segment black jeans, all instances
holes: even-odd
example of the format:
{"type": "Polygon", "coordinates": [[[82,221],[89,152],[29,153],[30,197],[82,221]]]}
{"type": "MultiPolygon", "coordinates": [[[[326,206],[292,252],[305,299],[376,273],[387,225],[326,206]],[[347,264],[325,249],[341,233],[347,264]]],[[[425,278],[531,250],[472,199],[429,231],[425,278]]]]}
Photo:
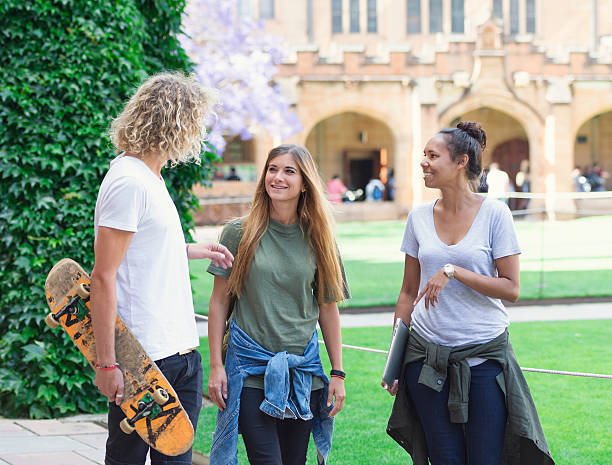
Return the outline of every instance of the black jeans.
{"type": "Polygon", "coordinates": [[[415,362],[407,365],[405,375],[406,387],[418,413],[425,434],[431,465],[501,465],[505,427],[507,415],[504,395],[495,378],[502,370],[501,364],[490,360],[481,364],[471,367],[471,380],[469,396],[468,422],[464,425],[450,422],[448,410],[449,383],[447,379],[441,392],[437,392],[427,386],[417,383],[423,362],[415,362]]]}
{"type": "MultiPolygon", "coordinates": [[[[106,465],[141,465],[145,463],[147,453],[150,449],[151,465],[192,465],[192,449],[178,456],[167,456],[150,447],[134,432],[129,435],[122,432],[118,424],[126,417],[122,410],[114,403],[109,403],[108,424],[109,435],[106,445],[106,454],[105,461],[106,465]]],[[[175,390],[196,431],[199,414],[202,404],[202,391],[203,373],[201,355],[195,350],[184,355],[173,355],[155,362],[175,390]]]]}
{"type": "MultiPolygon", "coordinates": [[[[243,437],[247,452],[249,463],[253,465],[305,465],[306,457],[313,420],[287,419],[277,419],[262,412],[259,407],[264,399],[264,389],[244,387],[241,394],[239,420],[239,430],[243,437]]],[[[311,412],[317,408],[322,388],[311,392],[310,406],[311,412]]]]}

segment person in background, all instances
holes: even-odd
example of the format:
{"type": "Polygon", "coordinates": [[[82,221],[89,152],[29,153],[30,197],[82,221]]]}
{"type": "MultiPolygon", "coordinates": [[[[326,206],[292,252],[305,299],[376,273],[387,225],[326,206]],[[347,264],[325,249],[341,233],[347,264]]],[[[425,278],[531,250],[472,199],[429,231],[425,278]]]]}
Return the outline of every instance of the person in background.
{"type": "Polygon", "coordinates": [[[606,183],[609,178],[609,173],[603,170],[601,166],[598,162],[593,163],[590,175],[588,176],[588,180],[591,185],[593,191],[597,192],[601,192],[606,190],[606,183]]]}
{"type": "Polygon", "coordinates": [[[395,312],[395,319],[399,318],[411,328],[400,377],[392,386],[383,385],[396,398],[386,431],[411,454],[414,464],[421,465],[497,465],[512,463],[527,465],[554,465],[529,390],[507,335],[508,315],[501,299],[516,302],[520,292],[518,255],[520,250],[509,208],[503,202],[473,192],[469,183],[481,175],[482,152],[486,146],[486,133],[477,122],[460,122],[456,128],[442,130],[427,142],[421,164],[426,187],[440,189],[440,198],[415,208],[409,213],[401,249],[405,254],[404,276],[395,312]]]}
{"type": "MultiPolygon", "coordinates": [[[[515,180],[515,184],[519,192],[529,193],[531,191],[530,186],[530,175],[529,160],[527,159],[521,160],[519,172],[516,175],[515,180]]],[[[530,199],[522,199],[522,205],[521,209],[528,209],[530,199]]]]}
{"type": "Polygon", "coordinates": [[[241,180],[240,176],[237,175],[236,168],[232,166],[230,169],[228,176],[225,179],[225,180],[230,181],[239,181],[241,180]]]}
{"type": "Polygon", "coordinates": [[[510,191],[510,180],[507,173],[499,168],[499,164],[495,162],[490,165],[486,180],[488,187],[488,195],[503,201],[507,204],[509,199],[503,195],[510,191]]]}
{"type": "MultiPolygon", "coordinates": [[[[120,155],[113,159],[100,187],[95,209],[95,261],[91,277],[91,314],[97,359],[95,383],[101,393],[108,398],[108,434],[105,465],[144,464],[150,447],[136,434],[126,435],[118,426],[125,416],[120,407],[124,394],[124,378],[115,356],[115,324],[118,313],[174,388],[193,425],[196,430],[202,399],[202,381],[203,373],[200,354],[195,348],[200,344],[195,322],[188,264],[188,260],[209,258],[219,267],[228,268],[234,258],[225,246],[217,244],[186,244],[177,210],[169,194],[161,172],[165,165],[198,160],[205,134],[205,118],[214,101],[214,94],[194,79],[178,73],[161,73],[151,77],[141,85],[111,125],[111,141],[120,155]]],[[[192,450],[175,457],[164,455],[154,449],[149,450],[152,465],[191,463],[192,450]]]]}
{"type": "Polygon", "coordinates": [[[384,199],[384,195],[385,187],[383,182],[376,178],[372,178],[367,184],[365,188],[366,196],[366,201],[371,202],[382,202],[384,199]]]}
{"type": "Polygon", "coordinates": [[[341,203],[343,199],[343,195],[347,192],[347,187],[341,182],[339,174],[334,174],[331,179],[327,184],[327,192],[328,200],[333,203],[341,203]]]}
{"type": "Polygon", "coordinates": [[[237,257],[231,270],[213,265],[207,270],[215,276],[210,304],[208,328],[210,353],[209,396],[219,409],[210,456],[211,464],[235,464],[238,432],[242,434],[250,464],[304,465],[306,461],[309,438],[312,433],[321,464],[331,449],[333,418],[343,407],[345,396],[339,312],[336,302],[350,297],[340,257],[332,233],[333,219],[313,157],[303,146],[281,145],[270,151],[258,183],[249,216],[230,221],[223,229],[220,240],[237,257]],[[319,355],[317,321],[320,327],[331,364],[330,379],[325,375],[319,355]],[[222,345],[227,315],[231,310],[225,368],[222,357],[222,345]]]}
{"type": "Polygon", "coordinates": [[[395,186],[394,169],[390,169],[387,182],[388,198],[390,202],[391,201],[395,200],[395,186]]]}

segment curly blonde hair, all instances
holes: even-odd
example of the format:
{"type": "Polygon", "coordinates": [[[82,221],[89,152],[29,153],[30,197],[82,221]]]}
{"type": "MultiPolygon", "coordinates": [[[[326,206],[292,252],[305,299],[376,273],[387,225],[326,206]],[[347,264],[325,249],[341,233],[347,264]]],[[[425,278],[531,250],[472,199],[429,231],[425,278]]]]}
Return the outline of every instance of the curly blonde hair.
{"type": "Polygon", "coordinates": [[[205,120],[218,98],[215,91],[202,85],[192,76],[187,76],[180,72],[162,72],[149,77],[137,90],[127,103],[121,113],[110,124],[110,138],[117,152],[126,151],[144,156],[153,153],[157,154],[164,162],[170,161],[172,165],[193,160],[199,163],[202,144],[206,137],[205,120]]]}

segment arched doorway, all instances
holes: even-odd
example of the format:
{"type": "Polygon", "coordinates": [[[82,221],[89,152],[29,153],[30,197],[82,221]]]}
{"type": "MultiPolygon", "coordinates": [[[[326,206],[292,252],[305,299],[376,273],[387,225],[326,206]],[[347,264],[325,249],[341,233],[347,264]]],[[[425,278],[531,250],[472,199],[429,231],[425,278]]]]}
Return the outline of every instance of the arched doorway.
{"type": "Polygon", "coordinates": [[[589,187],[595,190],[612,190],[612,182],[609,173],[612,173],[612,111],[608,111],[597,115],[587,121],[581,126],[577,132],[574,144],[574,165],[590,182],[589,187]]]}
{"type": "MultiPolygon", "coordinates": [[[[483,169],[487,169],[491,163],[498,163],[500,169],[508,174],[510,181],[510,189],[517,191],[523,190],[516,185],[516,176],[520,169],[521,161],[530,159],[528,136],[522,124],[510,115],[495,109],[484,107],[469,112],[461,116],[461,120],[478,121],[482,124],[487,134],[487,147],[483,155],[483,169]]],[[[524,208],[525,203],[516,199],[509,199],[509,205],[511,209],[524,208]]]]}
{"type": "Polygon", "coordinates": [[[324,181],[328,182],[334,175],[338,175],[345,185],[352,190],[361,189],[365,192],[365,187],[369,180],[375,178],[380,179],[385,185],[385,199],[389,199],[389,179],[393,172],[395,155],[392,131],[384,122],[366,115],[355,112],[343,112],[327,118],[317,123],[307,136],[305,145],[315,158],[324,181]]]}

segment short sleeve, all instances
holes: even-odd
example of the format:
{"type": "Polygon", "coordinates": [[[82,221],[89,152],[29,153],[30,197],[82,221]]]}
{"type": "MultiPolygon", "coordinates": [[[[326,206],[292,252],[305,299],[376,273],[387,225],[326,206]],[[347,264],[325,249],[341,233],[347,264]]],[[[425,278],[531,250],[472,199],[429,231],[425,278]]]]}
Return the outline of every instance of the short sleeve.
{"type": "MultiPolygon", "coordinates": [[[[236,257],[242,234],[242,222],[240,218],[229,222],[225,225],[220,236],[219,243],[227,247],[234,257],[236,257]]],[[[231,268],[224,268],[216,266],[211,262],[207,269],[208,273],[228,279],[231,273],[231,268]]]]}
{"type": "Polygon", "coordinates": [[[516,255],[521,253],[515,229],[512,215],[507,205],[499,202],[499,206],[496,210],[493,221],[492,230],[491,244],[493,259],[496,259],[512,255],[516,255]]]}
{"type": "Polygon", "coordinates": [[[412,210],[408,216],[403,239],[402,244],[400,250],[406,254],[414,258],[418,258],[419,245],[416,237],[414,233],[414,218],[412,210]]]}
{"type": "Polygon", "coordinates": [[[144,215],[146,210],[146,196],[144,187],[136,178],[126,177],[117,178],[100,193],[99,206],[99,215],[98,226],[106,227],[131,232],[137,232],[140,221],[144,215]]]}

